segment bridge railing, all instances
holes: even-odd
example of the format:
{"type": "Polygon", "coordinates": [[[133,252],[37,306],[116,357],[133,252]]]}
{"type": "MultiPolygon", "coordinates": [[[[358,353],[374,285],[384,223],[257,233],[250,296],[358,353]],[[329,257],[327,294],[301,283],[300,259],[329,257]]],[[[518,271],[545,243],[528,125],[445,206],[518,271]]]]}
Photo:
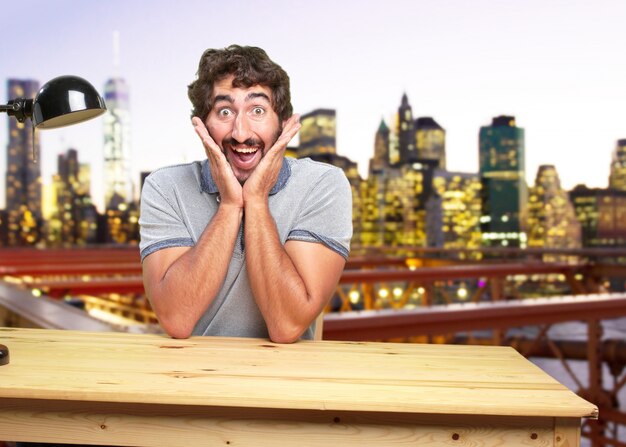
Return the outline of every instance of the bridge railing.
{"type": "MultiPolygon", "coordinates": [[[[598,267],[585,264],[551,263],[527,263],[512,262],[497,264],[475,264],[397,269],[378,268],[374,269],[344,270],[335,297],[330,303],[326,311],[343,311],[390,308],[395,309],[436,304],[452,304],[458,302],[498,301],[512,299],[518,299],[530,296],[575,295],[608,292],[610,288],[605,271],[598,267]]],[[[610,274],[626,274],[626,266],[612,266],[610,274]]]]}
{"type": "MultiPolygon", "coordinates": [[[[436,339],[447,342],[457,342],[468,335],[472,343],[515,343],[526,356],[549,355],[560,360],[568,372],[568,357],[585,357],[589,366],[588,382],[574,378],[582,395],[601,407],[599,425],[587,425],[584,432],[599,445],[623,446],[614,427],[626,424],[626,415],[620,409],[617,397],[626,384],[624,369],[624,346],[617,340],[602,340],[601,320],[622,316],[626,309],[626,295],[602,295],[626,278],[626,262],[622,262],[625,253],[611,252],[560,253],[567,262],[543,262],[545,253],[510,253],[507,258],[498,262],[487,257],[481,263],[461,262],[452,256],[446,257],[440,250],[431,252],[382,253],[376,256],[353,257],[349,260],[328,310],[335,312],[325,315],[324,339],[373,340],[401,339],[426,341],[436,339]],[[584,321],[588,329],[588,340],[585,346],[551,338],[550,327],[563,321],[584,321]],[[527,325],[537,326],[535,338],[513,340],[508,329],[527,325]],[[613,386],[602,380],[603,363],[607,365],[613,376],[613,386]],[[487,331],[489,338],[473,336],[475,331],[487,331]],[[523,299],[528,296],[540,296],[545,298],[523,299]]],[[[149,325],[156,321],[144,295],[138,253],[133,250],[83,250],[78,253],[66,250],[35,253],[26,250],[3,255],[0,261],[0,302],[0,325],[66,328],[85,330],[115,330],[120,328],[93,319],[61,300],[53,300],[44,295],[79,298],[85,306],[149,325]]]]}

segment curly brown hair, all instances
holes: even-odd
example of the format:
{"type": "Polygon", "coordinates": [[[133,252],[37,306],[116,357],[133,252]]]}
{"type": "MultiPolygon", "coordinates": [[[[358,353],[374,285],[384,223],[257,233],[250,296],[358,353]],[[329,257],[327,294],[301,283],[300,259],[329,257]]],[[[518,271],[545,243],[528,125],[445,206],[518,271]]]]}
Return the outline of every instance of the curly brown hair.
{"type": "Polygon", "coordinates": [[[224,49],[207,49],[203,54],[200,60],[196,78],[188,87],[188,96],[193,105],[192,116],[197,116],[205,121],[213,105],[211,101],[213,84],[229,75],[234,75],[232,86],[245,88],[255,85],[261,85],[269,87],[272,91],[272,107],[282,121],[288,119],[293,113],[290,96],[290,82],[287,73],[277,64],[271,60],[263,49],[256,47],[232,45],[224,49]]]}

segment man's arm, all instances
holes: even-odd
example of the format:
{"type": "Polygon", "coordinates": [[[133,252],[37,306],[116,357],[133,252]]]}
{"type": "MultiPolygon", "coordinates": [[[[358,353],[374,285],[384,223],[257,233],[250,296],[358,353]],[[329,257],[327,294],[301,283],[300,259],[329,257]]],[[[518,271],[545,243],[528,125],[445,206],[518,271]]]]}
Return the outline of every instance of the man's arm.
{"type": "Polygon", "coordinates": [[[335,289],[345,264],[345,258],[322,244],[299,241],[288,241],[283,248],[279,239],[275,224],[266,202],[253,206],[246,206],[246,218],[251,224],[245,225],[246,257],[247,270],[255,299],[267,325],[270,338],[275,342],[290,343],[296,341],[322,311],[335,289]]]}
{"type": "Polygon", "coordinates": [[[205,229],[194,247],[168,248],[157,251],[147,256],[143,263],[144,288],[161,325],[169,335],[178,338],[185,338],[190,336],[195,325],[219,292],[227,272],[237,238],[243,215],[243,204],[242,189],[219,146],[215,144],[201,120],[194,117],[192,121],[196,132],[202,141],[210,164],[211,174],[219,190],[221,199],[218,210],[205,229]]]}
{"type": "Polygon", "coordinates": [[[279,238],[275,222],[270,213],[268,199],[269,191],[274,184],[283,161],[283,155],[287,144],[300,128],[299,116],[293,115],[284,125],[282,134],[262,160],[244,185],[243,192],[245,219],[244,232],[246,244],[245,254],[247,270],[255,300],[265,320],[270,337],[274,342],[295,342],[323,309],[335,289],[345,263],[343,257],[324,245],[306,241],[288,241],[283,248],[279,238]]]}
{"type": "Polygon", "coordinates": [[[163,329],[173,338],[186,338],[190,336],[195,325],[217,295],[225,278],[237,238],[243,211],[234,207],[220,206],[194,247],[179,247],[162,249],[147,256],[143,263],[143,279],[146,293],[163,329]]]}

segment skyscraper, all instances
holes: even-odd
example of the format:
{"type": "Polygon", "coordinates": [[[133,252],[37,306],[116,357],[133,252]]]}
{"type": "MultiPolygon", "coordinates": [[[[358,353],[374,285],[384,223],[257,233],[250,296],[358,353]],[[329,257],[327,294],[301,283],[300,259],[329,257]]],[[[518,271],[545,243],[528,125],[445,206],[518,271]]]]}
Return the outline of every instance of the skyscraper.
{"type": "MultiPolygon", "coordinates": [[[[481,213],[480,180],[478,174],[473,173],[450,172],[437,168],[434,172],[433,187],[433,193],[426,204],[426,222],[427,242],[428,246],[452,249],[471,249],[480,248],[481,244],[480,221],[481,213]]],[[[481,253],[477,251],[467,254],[471,259],[480,259],[481,253]]]]}
{"type": "Polygon", "coordinates": [[[300,145],[297,154],[299,158],[307,157],[313,154],[336,154],[336,112],[332,109],[316,109],[309,113],[302,115],[300,119],[301,127],[299,135],[300,145]]]}
{"type": "Polygon", "coordinates": [[[363,246],[370,247],[378,247],[384,245],[385,225],[385,194],[387,179],[391,169],[386,170],[370,171],[368,178],[362,184],[361,192],[362,216],[360,242],[363,246]]]}
{"type": "MultiPolygon", "coordinates": [[[[6,192],[7,229],[9,245],[31,245],[37,243],[41,237],[42,217],[41,163],[34,163],[33,157],[39,159],[40,148],[38,134],[34,133],[30,119],[20,124],[16,119],[8,119],[9,131],[7,155],[6,192]]],[[[9,79],[7,85],[8,98],[25,98],[30,99],[35,97],[39,88],[39,83],[34,80],[9,79]]]]}
{"type": "Polygon", "coordinates": [[[426,231],[426,218],[427,210],[426,205],[433,192],[433,176],[436,164],[425,160],[419,163],[402,164],[398,170],[398,177],[389,179],[386,191],[387,195],[385,207],[387,211],[386,218],[387,229],[392,230],[394,226],[393,223],[399,223],[396,227],[395,241],[389,239],[390,245],[402,245],[425,246],[427,242],[426,231]],[[396,220],[399,216],[400,220],[396,220]]]}
{"type": "Polygon", "coordinates": [[[420,117],[415,122],[416,140],[417,158],[422,160],[438,161],[438,169],[446,169],[445,135],[446,136],[445,130],[431,117],[420,117]]]}
{"type": "Polygon", "coordinates": [[[390,131],[383,118],[375,135],[374,152],[374,157],[370,159],[369,170],[369,175],[372,175],[372,172],[378,172],[389,167],[390,161],[390,156],[389,152],[390,148],[390,131]]]}
{"type": "Polygon", "coordinates": [[[624,191],[626,191],[626,138],[618,140],[614,151],[612,157],[609,180],[609,188],[624,191]]]}
{"type": "Polygon", "coordinates": [[[104,116],[104,163],[105,209],[117,209],[121,204],[125,204],[133,200],[130,166],[131,149],[130,144],[130,120],[128,87],[124,79],[117,77],[108,80],[105,85],[105,100],[108,111],[104,116]]]}
{"type": "Polygon", "coordinates": [[[582,241],[583,247],[626,247],[626,191],[607,188],[589,188],[583,185],[577,185],[569,194],[582,229],[582,241]]]}
{"type": "Polygon", "coordinates": [[[525,154],[524,129],[517,127],[513,116],[499,116],[492,119],[492,125],[481,127],[479,137],[479,168],[482,187],[481,191],[482,197],[481,231],[483,235],[483,245],[488,246],[505,246],[526,247],[525,225],[526,221],[527,186],[525,180],[525,154]]]}
{"type": "Polygon", "coordinates": [[[551,165],[541,165],[538,170],[534,186],[529,189],[528,216],[528,246],[543,248],[581,248],[581,225],[577,218],[572,204],[566,191],[561,188],[560,180],[555,167],[551,165]]]}
{"type": "Polygon", "coordinates": [[[364,246],[373,246],[388,245],[392,246],[405,245],[425,246],[427,242],[427,204],[433,192],[433,173],[440,163],[439,155],[445,152],[445,131],[431,118],[414,121],[412,111],[406,94],[403,94],[401,104],[395,117],[395,125],[391,131],[382,119],[375,137],[374,148],[374,157],[370,160],[368,180],[362,184],[363,223],[361,240],[364,246]],[[425,157],[421,157],[416,145],[417,134],[416,123],[422,124],[421,133],[425,157]]]}
{"type": "Polygon", "coordinates": [[[612,155],[608,188],[589,188],[584,185],[578,185],[570,191],[569,196],[582,230],[582,247],[605,247],[626,246],[626,139],[619,139],[612,155]]]}
{"type": "Polygon", "coordinates": [[[413,118],[412,109],[409,103],[406,93],[404,93],[401,100],[401,104],[398,110],[397,117],[397,127],[396,132],[398,136],[399,152],[399,161],[401,164],[410,163],[417,161],[418,157],[416,150],[416,143],[415,124],[413,118]]]}
{"type": "Polygon", "coordinates": [[[390,167],[391,131],[382,118],[379,127],[375,135],[374,144],[374,156],[369,160],[368,178],[361,185],[361,227],[360,242],[363,246],[370,247],[382,246],[384,242],[385,225],[384,221],[385,217],[385,194],[387,183],[387,178],[393,168],[390,167]]]}
{"type": "Polygon", "coordinates": [[[85,165],[80,164],[78,160],[78,152],[74,149],[69,149],[66,154],[59,154],[57,161],[58,172],[53,177],[52,190],[53,188],[52,198],[54,202],[52,206],[53,211],[48,221],[48,245],[79,245],[96,242],[97,230],[97,213],[89,194],[89,179],[85,165]]]}
{"type": "MultiPolygon", "coordinates": [[[[376,196],[376,199],[380,201],[379,205],[382,210],[381,221],[383,226],[382,229],[383,245],[392,246],[405,245],[403,238],[405,233],[404,228],[405,209],[403,201],[404,196],[414,194],[410,191],[406,192],[409,188],[402,176],[400,169],[395,168],[391,168],[375,176],[380,178],[379,182],[382,187],[382,194],[376,196]]],[[[372,191],[377,193],[379,191],[372,191]]]]}

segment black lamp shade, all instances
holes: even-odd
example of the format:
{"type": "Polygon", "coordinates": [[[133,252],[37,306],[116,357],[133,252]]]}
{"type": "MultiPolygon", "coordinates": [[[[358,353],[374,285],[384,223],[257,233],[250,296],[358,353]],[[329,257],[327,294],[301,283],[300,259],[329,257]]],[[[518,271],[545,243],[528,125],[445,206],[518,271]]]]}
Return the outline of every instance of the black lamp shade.
{"type": "Polygon", "coordinates": [[[49,81],[40,89],[33,103],[32,120],[34,126],[41,129],[52,129],[82,122],[103,114],[107,109],[104,101],[93,86],[85,79],[75,76],[60,76],[49,81]]]}

